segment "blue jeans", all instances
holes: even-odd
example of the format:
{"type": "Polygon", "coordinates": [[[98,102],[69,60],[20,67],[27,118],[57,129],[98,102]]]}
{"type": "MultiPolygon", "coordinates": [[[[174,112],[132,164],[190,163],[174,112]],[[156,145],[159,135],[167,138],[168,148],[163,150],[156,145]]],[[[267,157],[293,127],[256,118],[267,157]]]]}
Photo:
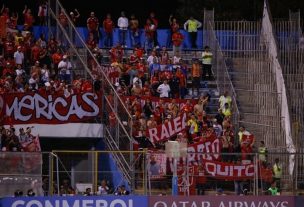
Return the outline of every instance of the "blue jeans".
{"type": "Polygon", "coordinates": [[[134,69],[131,70],[130,69],[128,73],[130,77],[130,84],[132,87],[133,81],[134,76],[138,74],[138,71],[134,69]]]}
{"type": "Polygon", "coordinates": [[[129,30],[125,30],[119,29],[119,43],[123,46],[127,45],[126,44],[127,32],[129,30]]]}
{"type": "Polygon", "coordinates": [[[139,46],[140,46],[140,35],[139,31],[133,32],[135,31],[131,31],[131,45],[132,47],[139,46]]]}
{"type": "Polygon", "coordinates": [[[71,82],[71,74],[60,74],[60,79],[61,81],[65,81],[66,84],[70,84],[71,82]]]}
{"type": "Polygon", "coordinates": [[[105,47],[112,47],[113,45],[113,37],[112,33],[105,33],[104,44],[105,47]]]}
{"type": "Polygon", "coordinates": [[[150,51],[154,45],[154,39],[152,38],[147,38],[146,36],[145,43],[145,51],[147,54],[149,49],[150,51]]]}

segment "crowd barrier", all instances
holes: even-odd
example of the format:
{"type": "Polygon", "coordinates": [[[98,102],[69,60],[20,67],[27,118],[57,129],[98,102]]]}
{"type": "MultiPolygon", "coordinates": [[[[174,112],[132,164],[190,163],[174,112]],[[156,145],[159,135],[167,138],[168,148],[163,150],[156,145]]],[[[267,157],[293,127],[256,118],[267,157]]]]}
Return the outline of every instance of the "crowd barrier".
{"type": "Polygon", "coordinates": [[[193,196],[189,197],[179,196],[153,196],[149,197],[145,196],[90,196],[55,197],[29,197],[3,198],[0,202],[0,206],[5,207],[82,207],[153,207],[302,207],[303,205],[304,198],[299,196],[241,196],[193,196]]]}
{"type": "MultiPolygon", "coordinates": [[[[235,50],[238,46],[239,43],[236,37],[237,37],[238,31],[230,30],[216,30],[216,35],[219,40],[220,46],[223,50],[235,50]]],[[[168,29],[158,29],[157,31],[158,41],[160,46],[169,46],[171,37],[170,30],[168,29]]],[[[40,36],[40,34],[45,34],[48,39],[48,28],[40,26],[33,26],[33,32],[34,36],[37,40],[40,36]]],[[[183,49],[191,49],[190,36],[189,38],[188,32],[184,30],[179,30],[184,36],[184,40],[182,45],[183,49]]],[[[88,36],[88,31],[86,27],[77,27],[76,29],[83,39],[86,40],[88,36]]],[[[202,49],[204,47],[203,42],[203,30],[199,30],[197,37],[197,46],[202,49]]],[[[113,43],[115,46],[119,41],[119,29],[115,28],[113,34],[113,43]]],[[[99,47],[104,47],[104,43],[105,33],[101,27],[100,31],[100,36],[99,47]]],[[[145,34],[143,29],[140,29],[140,42],[142,46],[144,46],[145,38],[145,34]]],[[[256,40],[256,36],[257,36],[256,32],[252,31],[246,33],[247,38],[256,40]]],[[[130,31],[127,35],[127,46],[131,48],[131,34],[130,31]]],[[[82,47],[82,43],[80,41],[78,37],[74,40],[76,41],[75,45],[78,47],[82,47]]],[[[280,38],[284,38],[286,35],[286,33],[282,32],[277,34],[280,38]]],[[[55,27],[51,27],[51,34],[55,34],[55,27]]],[[[18,29],[22,30],[23,26],[18,26],[18,29]]],[[[172,48],[172,43],[171,46],[172,48]]]]}

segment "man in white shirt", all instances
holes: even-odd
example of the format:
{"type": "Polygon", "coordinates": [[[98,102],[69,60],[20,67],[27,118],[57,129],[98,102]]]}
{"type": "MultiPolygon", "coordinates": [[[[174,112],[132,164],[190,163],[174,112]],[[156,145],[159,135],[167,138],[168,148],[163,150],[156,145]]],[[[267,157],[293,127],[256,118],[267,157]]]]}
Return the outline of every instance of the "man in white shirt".
{"type": "Polygon", "coordinates": [[[223,95],[222,96],[221,95],[219,99],[220,109],[221,109],[223,110],[226,103],[228,103],[229,107],[230,108],[231,108],[231,104],[232,100],[230,96],[228,95],[228,91],[225,91],[223,95]]]}
{"type": "Polygon", "coordinates": [[[186,30],[189,34],[191,42],[191,48],[197,48],[196,42],[197,38],[197,29],[201,27],[202,25],[202,23],[197,20],[192,17],[194,16],[190,16],[190,17],[184,24],[184,30],[186,30]]]}
{"type": "Polygon", "coordinates": [[[157,92],[160,93],[160,98],[169,98],[169,93],[171,90],[167,80],[164,80],[163,84],[159,85],[157,89],[157,92]]]}
{"type": "Polygon", "coordinates": [[[60,79],[64,81],[68,84],[72,83],[71,82],[71,72],[72,66],[70,61],[68,61],[67,56],[68,55],[64,55],[62,60],[59,62],[58,67],[59,72],[60,76],[60,79]]]}
{"type": "Polygon", "coordinates": [[[129,23],[128,24],[128,19],[125,15],[124,11],[121,12],[121,17],[119,17],[118,22],[118,24],[117,24],[119,28],[119,40],[120,44],[124,47],[126,47],[126,39],[129,23]]]}
{"type": "Polygon", "coordinates": [[[18,45],[17,50],[14,54],[14,58],[16,65],[20,65],[23,66],[24,56],[24,55],[21,49],[21,46],[19,46],[18,45]]]}

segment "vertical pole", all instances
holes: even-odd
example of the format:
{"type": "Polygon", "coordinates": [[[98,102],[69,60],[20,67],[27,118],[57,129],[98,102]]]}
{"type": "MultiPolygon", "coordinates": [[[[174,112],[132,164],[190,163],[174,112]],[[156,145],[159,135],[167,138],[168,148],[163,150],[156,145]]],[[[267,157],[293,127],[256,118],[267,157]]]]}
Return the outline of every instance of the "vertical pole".
{"type": "Polygon", "coordinates": [[[94,152],[95,156],[95,177],[94,181],[95,180],[93,188],[94,188],[95,192],[97,192],[98,188],[97,189],[98,183],[98,156],[99,152],[97,151],[94,152]]]}
{"type": "Polygon", "coordinates": [[[57,191],[58,197],[60,194],[60,190],[59,175],[59,160],[57,159],[59,159],[57,155],[55,153],[56,159],[56,163],[57,177],[57,189],[58,193],[57,191]]]}
{"type": "Polygon", "coordinates": [[[143,156],[143,162],[142,160],[143,168],[143,181],[144,195],[147,195],[147,180],[148,182],[147,173],[147,167],[146,169],[147,163],[147,158],[146,160],[147,152],[147,148],[144,148],[142,156],[143,156]]]}
{"type": "Polygon", "coordinates": [[[49,175],[49,191],[48,195],[53,195],[53,191],[54,191],[53,187],[54,175],[53,176],[54,170],[54,166],[53,157],[52,153],[49,153],[49,167],[50,165],[49,170],[50,168],[49,175]]]}
{"type": "Polygon", "coordinates": [[[177,160],[175,156],[173,159],[173,170],[172,185],[172,194],[173,196],[178,195],[178,184],[177,169],[177,160]]]}

